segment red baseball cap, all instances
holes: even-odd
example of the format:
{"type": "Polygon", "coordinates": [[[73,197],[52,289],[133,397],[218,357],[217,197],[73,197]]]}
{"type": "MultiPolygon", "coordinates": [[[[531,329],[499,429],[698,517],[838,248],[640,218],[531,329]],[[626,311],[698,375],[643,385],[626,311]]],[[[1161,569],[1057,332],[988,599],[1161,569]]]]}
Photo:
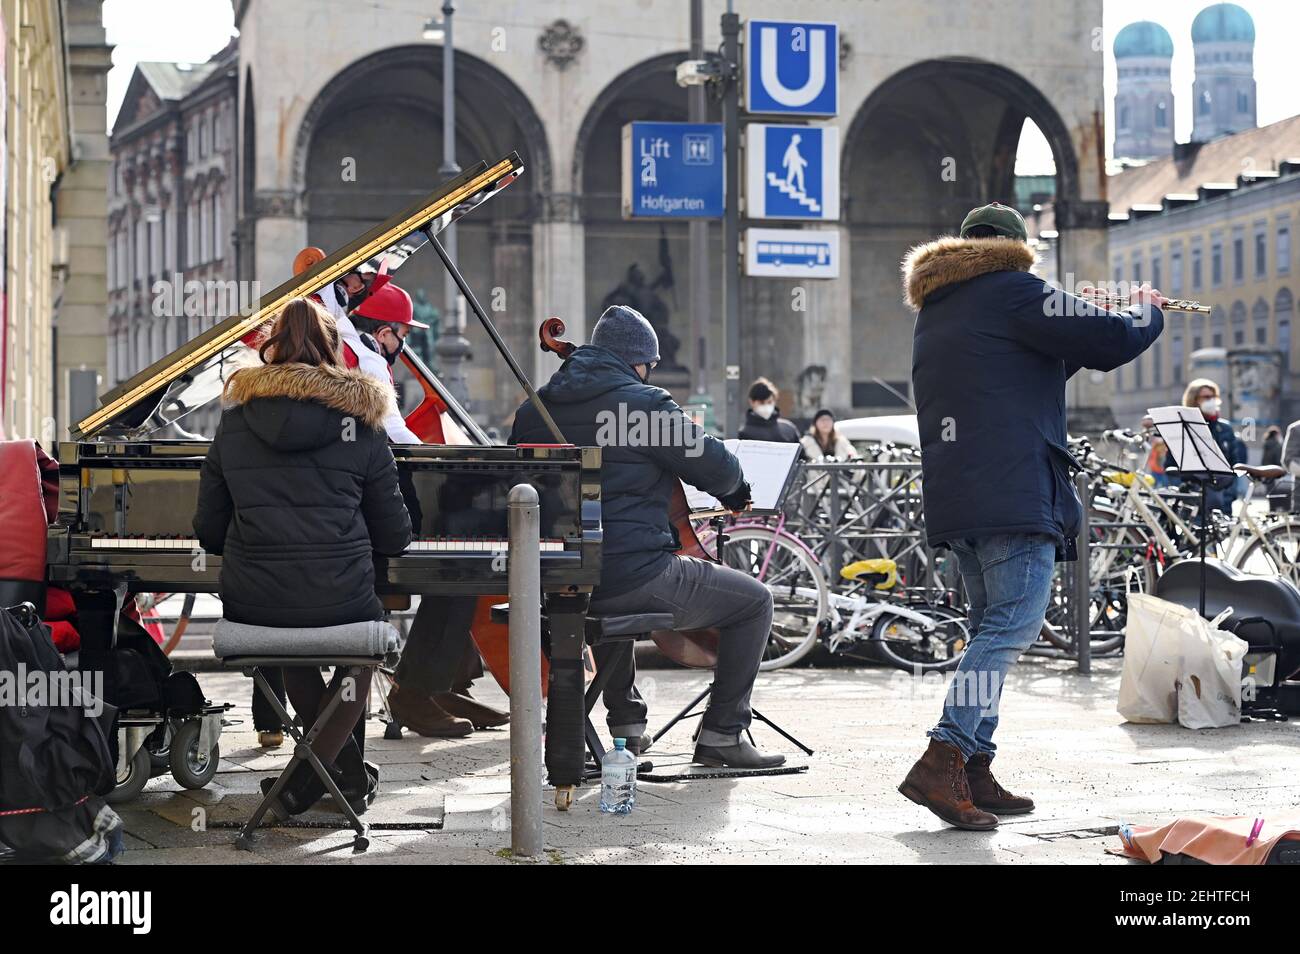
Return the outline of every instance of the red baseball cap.
{"type": "Polygon", "coordinates": [[[410,294],[390,281],[371,292],[355,310],[354,314],[376,321],[394,325],[408,325],[414,328],[428,329],[430,325],[413,319],[413,308],[410,294]]]}

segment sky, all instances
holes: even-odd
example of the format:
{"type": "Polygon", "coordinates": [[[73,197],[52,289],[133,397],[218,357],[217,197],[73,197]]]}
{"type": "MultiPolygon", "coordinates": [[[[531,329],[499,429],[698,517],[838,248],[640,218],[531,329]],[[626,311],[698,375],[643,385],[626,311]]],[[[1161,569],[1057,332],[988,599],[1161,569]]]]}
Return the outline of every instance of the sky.
{"type": "MultiPolygon", "coordinates": [[[[234,29],[231,0],[104,0],[104,19],[108,42],[114,45],[113,66],[108,78],[108,119],[111,128],[136,61],[161,60],[200,63],[225,46],[234,29]]],[[[1300,0],[1242,0],[1240,4],[1253,16],[1256,28],[1255,62],[1258,122],[1263,125],[1300,113],[1300,82],[1296,82],[1297,41],[1300,37],[1300,0]]],[[[1192,129],[1191,92],[1193,69],[1190,29],[1194,16],[1208,4],[1202,0],[1104,0],[1103,37],[1105,53],[1105,101],[1108,129],[1112,127],[1115,71],[1112,49],[1115,36],[1126,24],[1141,19],[1155,20],[1167,29],[1175,45],[1172,74],[1175,109],[1175,140],[1186,142],[1192,129]]],[[[1049,148],[1040,134],[1028,124],[1017,159],[1017,171],[1024,174],[1054,171],[1049,148]]],[[[744,1],[737,4],[743,17],[744,1]]],[[[943,0],[947,2],[969,2],[973,0],[943,0]]]]}

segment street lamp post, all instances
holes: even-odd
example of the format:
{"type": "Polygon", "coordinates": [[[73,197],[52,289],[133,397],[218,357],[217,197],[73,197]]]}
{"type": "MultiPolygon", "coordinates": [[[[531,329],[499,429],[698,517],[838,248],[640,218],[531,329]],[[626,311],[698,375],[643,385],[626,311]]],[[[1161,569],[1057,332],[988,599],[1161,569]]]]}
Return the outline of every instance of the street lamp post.
{"type": "MultiPolygon", "coordinates": [[[[442,331],[435,348],[443,382],[457,399],[468,408],[470,402],[463,364],[471,357],[470,343],[464,335],[464,315],[458,288],[449,272],[445,277],[442,331]]],[[[456,160],[455,87],[453,21],[455,8],[453,0],[445,0],[441,6],[442,22],[431,21],[425,26],[425,39],[437,39],[441,36],[443,51],[443,160],[438,173],[444,181],[462,172],[456,160]]],[[[457,260],[458,249],[456,227],[449,225],[439,237],[452,260],[457,260]]]]}
{"type": "Polygon", "coordinates": [[[740,21],[729,0],[727,12],[721,18],[723,68],[727,71],[723,111],[725,154],[726,203],[723,226],[723,288],[724,352],[723,359],[725,408],[723,418],[725,436],[730,437],[737,433],[740,422],[741,385],[740,374],[740,261],[739,238],[740,229],[739,206],[740,171],[739,72],[740,51],[739,47],[740,21]]]}

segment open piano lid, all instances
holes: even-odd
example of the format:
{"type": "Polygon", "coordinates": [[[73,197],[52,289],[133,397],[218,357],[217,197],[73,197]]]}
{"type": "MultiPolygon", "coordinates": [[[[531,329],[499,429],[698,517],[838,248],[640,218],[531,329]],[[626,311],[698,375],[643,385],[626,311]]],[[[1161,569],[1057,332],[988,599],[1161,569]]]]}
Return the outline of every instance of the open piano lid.
{"type": "Polygon", "coordinates": [[[231,373],[257,361],[256,351],[242,340],[269,320],[291,299],[309,295],[353,272],[386,263],[390,273],[428,242],[425,232],[436,234],[505,187],[522,173],[523,164],[515,152],[490,165],[481,161],[421,200],[377,226],[301,275],[295,276],[259,299],[257,310],[249,315],[234,314],[101,396],[100,407],[71,429],[74,441],[108,437],[144,440],[154,435],[175,437],[179,421],[191,412],[219,399],[231,373]]]}

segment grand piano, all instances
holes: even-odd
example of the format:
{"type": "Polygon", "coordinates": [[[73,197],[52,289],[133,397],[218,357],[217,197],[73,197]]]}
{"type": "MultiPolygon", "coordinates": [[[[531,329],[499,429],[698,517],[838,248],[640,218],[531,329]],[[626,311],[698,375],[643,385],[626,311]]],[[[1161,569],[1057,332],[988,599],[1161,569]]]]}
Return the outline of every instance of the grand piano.
{"type": "MultiPolygon", "coordinates": [[[[87,604],[131,592],[217,592],[221,559],[201,551],[192,529],[201,465],[209,443],[188,429],[195,419],[213,412],[231,373],[258,361],[256,349],[270,321],[287,301],[325,288],[349,273],[389,273],[429,247],[435,251],[529,396],[536,393],[437,237],[438,232],[510,184],[524,169],[513,153],[493,164],[481,162],[260,299],[255,312],[233,315],[102,396],[99,407],[73,428],[72,441],[59,444],[60,498],[58,520],[48,531],[47,580],[72,590],[87,604]]],[[[473,635],[495,676],[506,686],[506,630],[490,620],[490,603],[505,599],[507,576],[507,494],[518,483],[532,484],[540,498],[541,578],[550,638],[546,763],[556,790],[570,793],[583,775],[583,622],[589,595],[599,578],[601,528],[599,448],[572,446],[553,425],[554,445],[494,447],[481,428],[410,348],[400,358],[420,390],[420,401],[406,417],[408,426],[428,444],[393,446],[415,531],[413,544],[400,556],[379,560],[376,586],[385,595],[445,594],[480,595],[473,635]]]]}

